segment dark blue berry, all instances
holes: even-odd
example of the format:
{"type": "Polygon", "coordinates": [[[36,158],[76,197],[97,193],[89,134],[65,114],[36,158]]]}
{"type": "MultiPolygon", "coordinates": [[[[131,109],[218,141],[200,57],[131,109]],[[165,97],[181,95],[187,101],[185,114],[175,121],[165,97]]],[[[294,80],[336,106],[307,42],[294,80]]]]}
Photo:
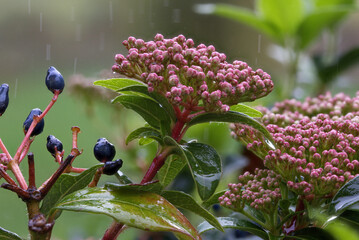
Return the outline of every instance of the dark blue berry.
{"type": "Polygon", "coordinates": [[[47,138],[47,142],[46,146],[49,152],[53,155],[57,154],[56,153],[56,150],[60,152],[63,150],[63,145],[61,141],[54,136],[53,135],[49,135],[47,138]]]}
{"type": "MultiPolygon", "coordinates": [[[[25,134],[26,134],[30,126],[33,121],[33,117],[36,115],[40,116],[42,113],[42,111],[38,108],[36,108],[32,110],[31,111],[26,119],[23,124],[23,129],[25,134]]],[[[32,132],[30,136],[35,136],[40,134],[41,133],[42,133],[44,126],[44,119],[41,119],[41,120],[36,126],[32,132]]]]}
{"type": "Polygon", "coordinates": [[[63,91],[65,84],[63,76],[61,74],[55,67],[52,66],[48,69],[47,74],[45,80],[46,85],[49,90],[54,93],[56,91],[54,90],[59,90],[61,94],[62,90],[63,91]]]}
{"type": "Polygon", "coordinates": [[[116,151],[114,145],[109,142],[108,141],[106,138],[99,138],[97,142],[94,147],[94,154],[97,160],[101,162],[103,162],[112,161],[116,153],[116,151]]]}
{"type": "Polygon", "coordinates": [[[103,174],[109,175],[113,175],[118,172],[118,170],[122,167],[123,161],[120,159],[113,161],[109,161],[105,162],[103,170],[103,174]]]}
{"type": "Polygon", "coordinates": [[[9,101],[9,95],[8,97],[9,88],[8,84],[2,84],[0,88],[0,116],[4,113],[7,108],[9,101]]]}

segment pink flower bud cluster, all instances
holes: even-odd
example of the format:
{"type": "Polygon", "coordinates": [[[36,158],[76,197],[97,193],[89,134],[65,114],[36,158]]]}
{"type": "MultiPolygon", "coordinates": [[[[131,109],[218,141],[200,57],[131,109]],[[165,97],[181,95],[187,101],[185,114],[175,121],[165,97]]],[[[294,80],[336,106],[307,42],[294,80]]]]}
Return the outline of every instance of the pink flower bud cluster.
{"type": "Polygon", "coordinates": [[[264,160],[265,166],[280,175],[287,184],[289,189],[309,200],[316,198],[331,197],[337,192],[339,188],[359,174],[359,92],[353,99],[343,94],[338,94],[333,97],[329,94],[323,95],[316,98],[308,98],[302,103],[295,100],[288,100],[276,104],[272,110],[261,110],[265,113],[262,120],[267,129],[272,134],[277,150],[270,149],[258,132],[243,125],[236,124],[232,125],[232,135],[236,138],[247,143],[247,147],[254,152],[259,151],[264,160]]]}
{"type": "Polygon", "coordinates": [[[219,197],[219,201],[222,206],[232,209],[237,212],[241,212],[246,205],[261,211],[268,214],[271,214],[277,211],[277,204],[281,198],[280,185],[281,179],[279,175],[274,172],[270,170],[256,169],[254,175],[247,172],[240,176],[239,177],[239,183],[235,184],[228,184],[229,189],[223,196],[219,197]]]}
{"type": "Polygon", "coordinates": [[[187,39],[182,35],[169,39],[165,39],[161,34],[157,34],[153,41],[144,42],[144,40],[130,37],[122,43],[128,50],[128,55],[116,54],[115,59],[116,63],[112,68],[113,71],[144,82],[148,85],[148,92],[154,91],[162,94],[167,97],[172,104],[189,108],[195,108],[199,106],[206,111],[216,111],[225,112],[229,110],[229,106],[242,102],[253,101],[258,98],[263,97],[270,93],[274,87],[270,75],[260,69],[254,70],[245,63],[241,61],[227,62],[225,54],[217,52],[214,46],[207,46],[203,44],[196,46],[192,39],[187,39]]]}

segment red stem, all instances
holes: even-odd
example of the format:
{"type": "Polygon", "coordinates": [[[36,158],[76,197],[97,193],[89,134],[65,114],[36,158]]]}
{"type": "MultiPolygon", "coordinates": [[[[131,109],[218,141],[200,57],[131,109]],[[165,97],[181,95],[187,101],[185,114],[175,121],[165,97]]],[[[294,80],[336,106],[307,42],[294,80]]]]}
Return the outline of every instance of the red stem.
{"type": "MultiPolygon", "coordinates": [[[[166,148],[158,153],[152,162],[141,182],[143,184],[150,182],[155,176],[159,170],[164,164],[166,159],[171,152],[173,148],[166,148]]],[[[188,115],[189,116],[192,110],[185,108],[182,113],[178,106],[174,106],[175,114],[176,112],[177,121],[173,127],[172,132],[172,137],[178,142],[181,140],[187,128],[184,128],[185,124],[189,121],[188,115]]],[[[125,224],[115,221],[113,221],[112,225],[107,229],[102,239],[103,240],[112,240],[117,239],[118,235],[125,229],[125,224]]]]}
{"type": "Polygon", "coordinates": [[[14,157],[15,162],[19,162],[20,157],[21,153],[29,139],[33,130],[36,126],[41,120],[41,119],[45,117],[45,116],[51,108],[55,103],[60,93],[60,91],[56,90],[53,97],[51,101],[43,112],[40,116],[34,116],[34,118],[25,136],[14,157]]]}

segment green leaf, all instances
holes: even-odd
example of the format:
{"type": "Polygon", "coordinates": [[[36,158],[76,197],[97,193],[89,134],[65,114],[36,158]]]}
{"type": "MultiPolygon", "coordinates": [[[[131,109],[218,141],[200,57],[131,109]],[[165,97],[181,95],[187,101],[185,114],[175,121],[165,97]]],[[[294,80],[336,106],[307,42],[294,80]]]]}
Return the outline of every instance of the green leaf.
{"type": "Polygon", "coordinates": [[[239,104],[231,106],[230,109],[231,111],[238,112],[248,115],[249,117],[256,118],[260,118],[264,115],[261,112],[253,108],[243,104],[239,104]]]}
{"type": "Polygon", "coordinates": [[[145,86],[127,86],[129,87],[125,87],[118,90],[120,93],[131,92],[135,92],[145,95],[158,102],[167,112],[174,122],[176,119],[175,113],[173,107],[170,103],[166,97],[156,92],[148,92],[148,88],[145,86]]]}
{"type": "Polygon", "coordinates": [[[301,229],[295,232],[294,233],[293,235],[286,239],[292,239],[294,236],[294,239],[313,240],[335,240],[335,238],[327,231],[323,229],[315,227],[310,227],[302,229],[301,229]]]}
{"type": "Polygon", "coordinates": [[[159,194],[161,193],[163,188],[161,184],[157,181],[158,182],[151,182],[143,184],[128,184],[124,185],[112,183],[107,183],[105,184],[105,188],[110,189],[116,191],[124,190],[141,191],[151,192],[159,194]]]}
{"type": "Polygon", "coordinates": [[[131,79],[123,78],[112,78],[114,79],[101,80],[95,81],[93,84],[95,85],[104,87],[112,90],[117,91],[120,89],[131,86],[146,86],[145,84],[139,81],[131,79]]]}
{"type": "Polygon", "coordinates": [[[168,115],[165,109],[157,102],[146,97],[139,96],[133,95],[120,95],[113,100],[114,103],[118,102],[125,106],[126,108],[131,109],[135,111],[144,118],[145,121],[152,126],[156,128],[160,127],[162,121],[167,122],[165,123],[170,124],[170,120],[168,115]]]}
{"type": "Polygon", "coordinates": [[[15,233],[9,231],[1,227],[0,228],[0,239],[3,240],[23,240],[22,238],[15,233]]]}
{"type": "Polygon", "coordinates": [[[177,154],[185,158],[189,167],[196,185],[198,193],[202,200],[205,200],[212,196],[218,185],[222,170],[221,164],[221,160],[218,154],[213,147],[205,144],[192,142],[185,145],[178,145],[176,141],[172,138],[166,135],[164,138],[165,143],[169,145],[176,146],[177,154]]]}
{"type": "Polygon", "coordinates": [[[157,141],[162,145],[163,145],[163,142],[161,134],[159,131],[153,128],[149,127],[143,127],[139,128],[130,133],[126,139],[126,145],[130,142],[135,139],[144,138],[148,138],[153,139],[157,141]]]}
{"type": "Polygon", "coordinates": [[[218,198],[223,195],[224,195],[224,193],[228,190],[225,190],[218,192],[214,194],[208,199],[202,203],[203,207],[207,209],[213,205],[219,203],[218,198]]]}
{"type": "MultiPolygon", "coordinates": [[[[219,217],[221,218],[217,218],[217,219],[223,228],[232,228],[249,232],[263,239],[268,240],[268,238],[267,234],[262,228],[247,220],[240,219],[228,217],[219,217]]],[[[201,234],[207,231],[212,230],[215,228],[207,222],[202,222],[197,228],[200,234],[201,234]]]]}
{"type": "Polygon", "coordinates": [[[320,80],[324,83],[329,83],[333,81],[336,77],[351,67],[356,66],[359,62],[359,47],[357,48],[351,49],[346,52],[343,54],[337,59],[332,63],[328,65],[320,58],[315,58],[313,59],[315,64],[316,64],[318,75],[320,76],[320,80]]]}
{"type": "Polygon", "coordinates": [[[348,182],[341,188],[339,190],[333,198],[330,204],[329,205],[329,212],[332,213],[340,213],[344,211],[349,207],[359,202],[359,176],[358,176],[348,182]]]}
{"type": "Polygon", "coordinates": [[[298,28],[297,36],[299,36],[298,41],[298,48],[303,49],[307,47],[314,39],[318,37],[323,30],[332,26],[340,20],[344,16],[350,12],[356,10],[351,7],[336,6],[338,7],[327,7],[319,8],[312,12],[306,15],[301,24],[298,28]]]}
{"type": "Polygon", "coordinates": [[[132,183],[132,180],[122,172],[119,170],[115,175],[115,176],[119,181],[122,184],[128,184],[132,183]]]}
{"type": "Polygon", "coordinates": [[[274,26],[267,23],[262,17],[257,15],[248,9],[226,4],[215,4],[214,14],[220,16],[239,22],[253,28],[258,31],[267,35],[276,41],[284,45],[284,41],[279,31],[274,26]]]}
{"type": "Polygon", "coordinates": [[[197,116],[192,119],[188,124],[188,126],[194,126],[192,125],[208,122],[226,122],[239,123],[247,125],[252,127],[264,135],[264,137],[272,144],[268,144],[273,148],[275,146],[274,141],[271,134],[268,131],[263,125],[253,118],[243,113],[237,112],[229,111],[225,113],[205,113],[197,116]]]}
{"type": "Polygon", "coordinates": [[[346,220],[344,221],[351,223],[349,224],[353,224],[358,227],[359,227],[359,215],[357,210],[347,210],[345,211],[339,216],[341,220],[346,220]]]}
{"type": "Polygon", "coordinates": [[[257,0],[257,8],[263,16],[263,17],[268,23],[273,25],[277,28],[284,38],[287,36],[293,36],[295,33],[303,17],[304,12],[303,11],[303,0],[289,0],[291,1],[283,0],[257,0]]]}
{"type": "Polygon", "coordinates": [[[178,156],[172,155],[166,159],[165,163],[162,167],[157,173],[159,181],[160,181],[161,185],[165,187],[166,186],[172,182],[178,174],[179,174],[186,164],[186,160],[185,159],[178,156]]]}
{"type": "Polygon", "coordinates": [[[117,221],[129,226],[145,230],[154,231],[170,231],[181,236],[181,239],[201,239],[196,230],[183,215],[179,210],[172,205],[164,198],[154,193],[130,190],[108,190],[101,188],[88,188],[69,195],[59,202],[56,207],[61,210],[65,210],[90,213],[107,215],[113,218],[117,221]]]}
{"type": "Polygon", "coordinates": [[[46,196],[42,202],[42,205],[40,211],[46,215],[50,214],[52,208],[67,195],[81,189],[85,188],[91,181],[96,171],[100,167],[104,164],[98,164],[94,166],[77,175],[62,174],[53,186],[46,196]]]}
{"type": "Polygon", "coordinates": [[[179,208],[185,209],[190,211],[204,218],[210,224],[217,229],[223,232],[224,231],[222,227],[216,218],[208,211],[202,207],[194,200],[192,196],[183,192],[177,191],[164,191],[161,195],[172,204],[179,208]]]}

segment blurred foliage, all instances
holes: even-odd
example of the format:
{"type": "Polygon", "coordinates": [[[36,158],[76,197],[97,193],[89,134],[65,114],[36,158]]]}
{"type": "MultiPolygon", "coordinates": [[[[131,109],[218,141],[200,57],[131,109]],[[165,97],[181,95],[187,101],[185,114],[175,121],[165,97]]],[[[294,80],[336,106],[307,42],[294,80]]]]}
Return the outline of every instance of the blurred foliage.
{"type": "Polygon", "coordinates": [[[251,10],[247,8],[220,3],[216,4],[201,4],[196,7],[197,12],[206,14],[210,13],[239,22],[248,26],[267,36],[275,43],[281,46],[283,53],[288,56],[283,62],[287,70],[287,75],[281,78],[276,87],[279,92],[279,96],[283,99],[293,96],[293,92],[297,86],[299,67],[303,62],[301,57],[318,38],[318,36],[326,30],[330,32],[329,40],[322,55],[314,55],[312,58],[312,65],[315,69],[317,81],[315,94],[322,93],[329,89],[330,84],[342,73],[346,70],[359,62],[359,52],[357,48],[351,49],[339,56],[337,56],[335,49],[335,45],[339,23],[346,17],[358,9],[356,0],[315,0],[311,1],[303,0],[294,0],[289,2],[284,0],[257,0],[255,3],[255,9],[251,10]]]}

